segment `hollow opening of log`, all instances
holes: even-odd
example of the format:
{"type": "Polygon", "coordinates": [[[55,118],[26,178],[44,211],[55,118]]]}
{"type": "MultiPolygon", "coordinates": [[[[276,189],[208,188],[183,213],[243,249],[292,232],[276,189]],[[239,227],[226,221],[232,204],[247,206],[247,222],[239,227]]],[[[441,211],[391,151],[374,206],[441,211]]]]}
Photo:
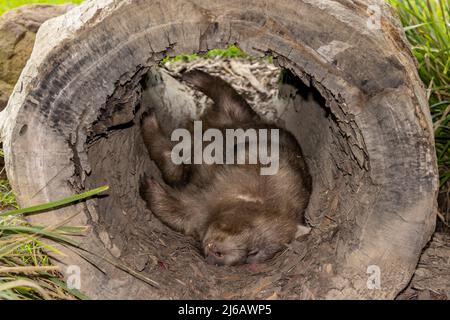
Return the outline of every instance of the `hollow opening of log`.
{"type": "MultiPolygon", "coordinates": [[[[341,220],[346,218],[346,224],[340,228],[350,228],[355,218],[349,211],[344,217],[339,200],[341,195],[357,190],[368,169],[364,147],[358,144],[359,129],[340,109],[338,100],[306,74],[296,74],[287,68],[277,67],[264,60],[236,61],[246,67],[258,69],[259,74],[267,80],[264,84],[269,93],[259,92],[258,88],[249,84],[243,88],[237,88],[260,115],[286,128],[294,134],[302,148],[313,178],[313,192],[307,212],[307,220],[314,230],[306,239],[296,240],[274,259],[255,268],[247,266],[229,267],[218,267],[207,265],[202,256],[197,243],[193,239],[177,233],[161,223],[146,207],[138,192],[138,182],[144,172],[158,178],[160,174],[158,169],[150,159],[141,138],[139,120],[143,112],[148,109],[154,109],[167,134],[187,121],[198,118],[203,110],[213,103],[204,96],[177,80],[177,70],[152,67],[140,67],[126,80],[118,80],[114,94],[108,98],[98,117],[86,142],[91,172],[86,181],[86,187],[94,187],[106,184],[110,186],[109,196],[97,200],[96,207],[99,219],[94,223],[96,231],[108,250],[136,271],[149,275],[163,285],[161,296],[199,298],[217,294],[218,290],[229,293],[228,298],[239,296],[267,298],[279,287],[288,288],[293,297],[297,296],[303,279],[314,276],[322,255],[337,254],[335,234],[341,220]]],[[[214,59],[210,65],[203,63],[202,68],[211,73],[221,76],[232,84],[240,83],[232,80],[236,75],[223,68],[229,61],[219,66],[214,59]]],[[[340,240],[344,240],[353,233],[344,233],[340,240]]]]}

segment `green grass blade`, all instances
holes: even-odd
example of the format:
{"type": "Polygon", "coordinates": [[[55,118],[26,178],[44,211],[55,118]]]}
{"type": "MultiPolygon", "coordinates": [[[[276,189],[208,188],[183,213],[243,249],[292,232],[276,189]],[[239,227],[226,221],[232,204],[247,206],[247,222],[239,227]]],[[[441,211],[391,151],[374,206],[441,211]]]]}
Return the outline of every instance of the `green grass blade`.
{"type": "Polygon", "coordinates": [[[404,28],[405,33],[407,31],[408,31],[424,26],[428,24],[429,23],[421,23],[419,24],[405,27],[404,28]]]}
{"type": "Polygon", "coordinates": [[[0,217],[13,216],[11,215],[27,214],[34,213],[47,210],[52,209],[66,205],[72,203],[88,198],[103,192],[109,189],[109,186],[104,186],[98,188],[75,195],[59,200],[47,203],[26,208],[19,209],[10,211],[0,214],[0,217]]]}
{"type": "Polygon", "coordinates": [[[72,295],[80,300],[90,300],[90,298],[89,297],[78,290],[76,289],[70,289],[65,282],[60,280],[60,279],[53,277],[49,279],[72,295]]]}

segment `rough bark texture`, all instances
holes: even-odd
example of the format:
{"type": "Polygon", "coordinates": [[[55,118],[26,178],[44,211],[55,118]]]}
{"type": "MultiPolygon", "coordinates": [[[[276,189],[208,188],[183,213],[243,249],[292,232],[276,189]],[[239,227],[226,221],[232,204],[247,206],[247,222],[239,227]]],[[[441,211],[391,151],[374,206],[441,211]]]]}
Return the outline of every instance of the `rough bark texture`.
{"type": "MultiPolygon", "coordinates": [[[[139,273],[141,280],[105,261],[85,253],[98,269],[76,254],[71,254],[63,263],[80,265],[82,272],[82,290],[94,297],[111,298],[225,297],[292,298],[393,298],[409,283],[421,252],[434,230],[438,184],[432,125],[424,89],[417,74],[414,61],[398,23],[384,1],[316,0],[245,1],[179,0],[172,1],[130,0],[125,1],[100,0],[87,2],[61,17],[45,23],[38,33],[36,46],[5,111],[2,131],[8,176],[21,205],[25,206],[60,198],[100,182],[112,185],[110,196],[36,217],[37,221],[56,223],[77,213],[72,223],[90,225],[90,232],[82,240],[82,247],[115,260],[131,255],[136,263],[126,263],[135,271],[143,270],[140,252],[148,252],[160,270],[149,274],[139,273]],[[185,239],[179,239],[162,226],[143,230],[149,244],[134,248],[125,247],[129,237],[144,237],[126,221],[156,220],[148,213],[133,211],[128,220],[126,210],[140,206],[137,194],[123,193],[135,189],[137,179],[144,170],[151,170],[134,123],[144,107],[145,93],[149,86],[148,72],[163,56],[222,47],[234,42],[250,54],[259,55],[270,52],[281,67],[288,69],[292,75],[290,101],[285,112],[279,114],[279,120],[296,135],[308,158],[314,181],[314,190],[307,217],[314,230],[306,241],[297,243],[263,274],[243,272],[227,279],[227,269],[206,268],[200,256],[191,257],[191,274],[180,279],[177,271],[186,268],[185,260],[170,257],[172,266],[167,269],[160,255],[172,246],[189,246],[185,239]],[[367,267],[377,265],[381,272],[381,288],[373,290],[367,288],[367,267]],[[370,24],[373,7],[380,12],[379,29],[370,24]],[[206,275],[211,284],[204,289],[195,283],[206,275]],[[157,284],[147,278],[171,279],[157,284]]],[[[166,106],[153,100],[154,105],[165,111],[166,106]]]]}

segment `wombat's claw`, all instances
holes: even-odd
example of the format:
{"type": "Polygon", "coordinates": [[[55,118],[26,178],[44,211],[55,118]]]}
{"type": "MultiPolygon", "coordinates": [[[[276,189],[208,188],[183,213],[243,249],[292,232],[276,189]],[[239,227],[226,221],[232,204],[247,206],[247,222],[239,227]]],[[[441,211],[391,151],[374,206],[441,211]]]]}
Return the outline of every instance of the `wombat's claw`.
{"type": "Polygon", "coordinates": [[[143,124],[145,120],[156,118],[154,110],[150,109],[148,109],[142,113],[140,120],[141,124],[143,124]]]}
{"type": "Polygon", "coordinates": [[[152,184],[154,184],[154,180],[152,176],[150,176],[145,173],[140,177],[139,182],[139,193],[142,198],[145,199],[145,195],[151,188],[152,184]]]}

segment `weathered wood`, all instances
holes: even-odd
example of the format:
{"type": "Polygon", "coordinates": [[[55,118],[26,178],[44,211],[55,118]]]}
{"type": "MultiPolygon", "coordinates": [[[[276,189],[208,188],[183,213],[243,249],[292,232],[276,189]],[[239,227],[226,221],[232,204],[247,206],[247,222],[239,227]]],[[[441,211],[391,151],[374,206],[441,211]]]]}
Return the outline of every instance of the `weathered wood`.
{"type": "MultiPolygon", "coordinates": [[[[115,207],[103,206],[100,199],[33,218],[39,221],[56,223],[78,212],[72,223],[91,225],[90,233],[81,242],[85,248],[107,255],[113,259],[138,252],[124,244],[133,232],[123,225],[113,232],[106,225],[114,226],[115,217],[139,201],[136,195],[120,195],[122,186],[136,187],[138,174],[149,167],[136,134],[133,117],[142,99],[142,79],[149,68],[165,55],[202,51],[235,43],[250,54],[259,55],[270,52],[281,66],[291,71],[303,84],[294,79],[292,84],[300,91],[292,98],[291,109],[279,117],[299,140],[309,160],[314,180],[314,192],[308,212],[310,223],[315,227],[308,241],[307,255],[291,254],[285,265],[296,269],[295,275],[272,270],[273,276],[259,281],[281,281],[286,298],[394,298],[407,284],[413,273],[421,251],[434,229],[438,184],[432,125],[424,89],[416,72],[415,63],[398,22],[384,1],[316,0],[245,1],[179,0],[172,1],[132,0],[123,1],[100,0],[87,2],[66,14],[43,25],[38,34],[36,46],[5,111],[1,115],[8,176],[21,205],[25,206],[66,196],[84,188],[92,183],[88,176],[100,176],[115,169],[99,164],[101,152],[109,149],[110,159],[120,159],[115,150],[128,154],[128,174],[114,174],[111,197],[123,197],[115,207]],[[374,265],[381,270],[381,289],[369,290],[367,268],[374,265]],[[90,146],[97,141],[106,146],[95,153],[90,146]],[[318,101],[306,99],[302,92],[316,93],[318,101]],[[99,133],[110,135],[111,140],[102,139],[99,133]],[[117,125],[123,130],[111,132],[117,125]]],[[[154,289],[103,261],[93,258],[106,276],[77,255],[71,254],[65,263],[81,265],[84,290],[93,297],[142,298],[202,296],[194,284],[179,288],[154,289]]],[[[228,286],[214,283],[204,297],[229,297],[228,286]]],[[[252,297],[252,282],[243,281],[240,297],[252,297]]],[[[171,261],[173,270],[186,268],[175,260],[171,261]]],[[[212,280],[221,271],[209,269],[212,280]]],[[[152,253],[158,257],[157,246],[152,253]]]]}

